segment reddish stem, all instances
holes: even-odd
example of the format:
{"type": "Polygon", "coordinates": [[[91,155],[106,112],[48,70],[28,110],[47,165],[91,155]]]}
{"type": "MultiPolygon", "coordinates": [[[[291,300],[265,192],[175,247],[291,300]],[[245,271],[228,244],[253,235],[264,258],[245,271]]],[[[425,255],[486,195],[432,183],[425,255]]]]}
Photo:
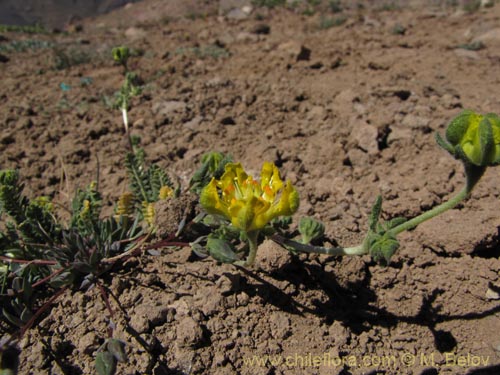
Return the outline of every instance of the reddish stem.
{"type": "Polygon", "coordinates": [[[57,261],[45,260],[30,260],[14,259],[9,257],[1,256],[0,255],[0,260],[5,262],[12,263],[26,264],[47,265],[57,265],[58,263],[57,261]]]}

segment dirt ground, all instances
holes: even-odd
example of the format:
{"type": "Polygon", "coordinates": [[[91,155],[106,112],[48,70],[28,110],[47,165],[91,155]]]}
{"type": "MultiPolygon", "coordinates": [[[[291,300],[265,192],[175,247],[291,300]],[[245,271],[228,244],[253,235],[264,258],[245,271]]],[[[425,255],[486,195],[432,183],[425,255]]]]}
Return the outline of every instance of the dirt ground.
{"type": "MultiPolygon", "coordinates": [[[[141,52],[131,59],[131,67],[144,81],[144,93],[133,101],[130,113],[133,133],[141,137],[149,159],[177,175],[185,187],[204,152],[215,150],[229,153],[255,175],[265,160],[274,161],[300,192],[301,206],[295,218],[308,214],[324,221],[327,236],[344,246],[354,245],[363,239],[370,207],[378,193],[384,197],[383,215],[411,217],[451,197],[464,184],[463,166],[435,145],[434,132],[443,132],[449,120],[466,107],[483,113],[500,111],[500,4],[467,12],[460,7],[430,3],[355,6],[337,13],[325,6],[322,11],[252,8],[218,9],[205,2],[206,12],[177,4],[187,17],[175,17],[160,7],[162,3],[148,0],[68,28],[68,33],[53,35],[3,33],[0,45],[2,83],[0,87],[0,167],[20,169],[27,195],[47,194],[66,206],[78,186],[83,187],[97,176],[110,213],[118,196],[128,188],[123,163],[127,145],[119,112],[105,105],[122,84],[121,68],[110,59],[110,48],[123,43],[141,52]],[[7,49],[16,41],[28,46],[25,50],[7,49]],[[69,63],[60,67],[64,54],[69,63]]],[[[117,336],[127,342],[128,363],[118,365],[120,374],[500,374],[500,231],[499,170],[491,167],[466,203],[400,236],[402,246],[388,268],[375,264],[369,257],[340,259],[326,256],[292,256],[269,240],[260,246],[256,269],[246,270],[196,257],[189,248],[161,250],[159,256],[142,255],[103,280],[113,293],[112,306],[116,312],[117,336]]],[[[98,291],[65,293],[46,318],[21,341],[21,374],[93,374],[94,353],[106,337],[108,313],[98,291]]]]}

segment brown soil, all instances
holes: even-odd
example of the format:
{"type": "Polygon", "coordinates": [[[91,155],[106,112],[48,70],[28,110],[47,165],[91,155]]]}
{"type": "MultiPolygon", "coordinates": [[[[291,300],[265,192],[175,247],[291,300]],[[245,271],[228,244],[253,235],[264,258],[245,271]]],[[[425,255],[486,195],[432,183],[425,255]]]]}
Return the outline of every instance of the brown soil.
{"type": "MultiPolygon", "coordinates": [[[[338,27],[320,28],[321,14],[309,16],[283,9],[257,10],[241,21],[212,15],[188,19],[147,19],[141,11],[154,9],[155,2],[149,1],[83,24],[83,31],[56,36],[8,34],[0,46],[16,40],[37,39],[55,43],[68,54],[84,51],[93,60],[61,70],[53,69],[58,50],[44,48],[22,52],[1,52],[9,61],[2,62],[0,167],[20,169],[28,194],[46,194],[66,205],[76,188],[96,178],[98,160],[100,187],[110,207],[127,185],[123,164],[126,147],[120,113],[102,104],[121,86],[121,69],[108,58],[111,47],[124,43],[145,53],[132,59],[131,66],[145,81],[145,92],[131,104],[132,133],[139,135],[150,159],[178,176],[185,187],[202,154],[213,149],[231,154],[254,174],[265,160],[274,161],[301,193],[301,206],[296,216],[311,215],[324,221],[328,236],[343,245],[356,245],[363,237],[370,207],[378,193],[384,197],[384,217],[412,216],[451,197],[463,184],[462,165],[436,146],[433,135],[464,108],[497,113],[500,107],[500,4],[471,13],[457,12],[456,8],[423,6],[345,11],[346,21],[338,27]],[[486,47],[475,52],[457,47],[481,39],[486,47]]],[[[143,254],[103,280],[113,294],[117,337],[127,342],[128,363],[118,365],[119,374],[500,374],[499,171],[491,168],[466,203],[400,237],[402,246],[387,269],[364,257],[339,259],[322,256],[292,256],[268,240],[260,246],[257,269],[246,270],[195,257],[190,248],[162,250],[158,256],[143,254]]],[[[94,353],[106,336],[108,313],[98,291],[65,293],[49,315],[22,340],[21,374],[93,374],[94,353]]]]}

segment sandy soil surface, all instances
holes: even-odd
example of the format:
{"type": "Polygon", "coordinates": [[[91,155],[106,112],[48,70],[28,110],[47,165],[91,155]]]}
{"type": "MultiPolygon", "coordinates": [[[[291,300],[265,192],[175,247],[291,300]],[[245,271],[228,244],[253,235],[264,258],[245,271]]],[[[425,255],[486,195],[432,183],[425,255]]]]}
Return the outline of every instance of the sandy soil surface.
{"type": "MultiPolygon", "coordinates": [[[[118,196],[128,188],[123,163],[127,145],[119,112],[105,105],[122,84],[121,67],[112,63],[110,49],[123,43],[140,52],[129,65],[144,81],[143,95],[134,99],[130,113],[133,134],[140,135],[149,159],[170,170],[186,186],[203,153],[214,150],[230,153],[252,173],[258,173],[264,160],[274,161],[299,190],[302,204],[295,218],[308,214],[324,221],[327,236],[346,246],[362,241],[370,208],[377,194],[384,196],[383,217],[411,217],[451,197],[465,183],[461,164],[435,145],[434,132],[443,132],[449,120],[466,107],[483,113],[500,111],[500,4],[466,13],[458,7],[428,3],[352,8],[334,14],[327,6],[316,12],[280,8],[229,9],[194,12],[180,18],[163,13],[162,2],[144,1],[55,35],[3,33],[0,43],[2,85],[0,89],[0,167],[20,169],[27,195],[47,194],[66,206],[77,188],[96,178],[98,163],[100,187],[110,212],[118,196]]],[[[107,275],[103,282],[115,296],[110,300],[116,312],[116,335],[127,343],[128,363],[118,365],[122,374],[500,374],[499,173],[492,167],[467,202],[401,236],[401,247],[388,268],[378,266],[369,257],[341,259],[323,256],[292,256],[269,240],[260,245],[257,269],[245,270],[194,256],[189,248],[161,250],[160,256],[143,255],[128,262],[123,268],[107,275]]],[[[21,342],[21,374],[91,374],[95,352],[106,337],[108,312],[97,290],[66,292],[49,313],[21,342]]]]}

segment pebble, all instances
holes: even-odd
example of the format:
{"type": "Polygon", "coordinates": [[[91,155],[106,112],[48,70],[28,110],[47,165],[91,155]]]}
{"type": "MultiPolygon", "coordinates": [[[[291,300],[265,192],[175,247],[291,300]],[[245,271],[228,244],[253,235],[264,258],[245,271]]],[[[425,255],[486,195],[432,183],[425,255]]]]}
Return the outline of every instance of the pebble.
{"type": "Polygon", "coordinates": [[[144,39],[147,37],[147,32],[143,29],[136,27],[129,27],[125,32],[125,36],[129,39],[133,40],[144,39]]]}
{"type": "Polygon", "coordinates": [[[351,137],[356,144],[364,151],[371,155],[374,155],[378,153],[378,144],[377,140],[378,134],[376,127],[365,122],[363,123],[355,124],[352,129],[351,133],[351,137]]]}

